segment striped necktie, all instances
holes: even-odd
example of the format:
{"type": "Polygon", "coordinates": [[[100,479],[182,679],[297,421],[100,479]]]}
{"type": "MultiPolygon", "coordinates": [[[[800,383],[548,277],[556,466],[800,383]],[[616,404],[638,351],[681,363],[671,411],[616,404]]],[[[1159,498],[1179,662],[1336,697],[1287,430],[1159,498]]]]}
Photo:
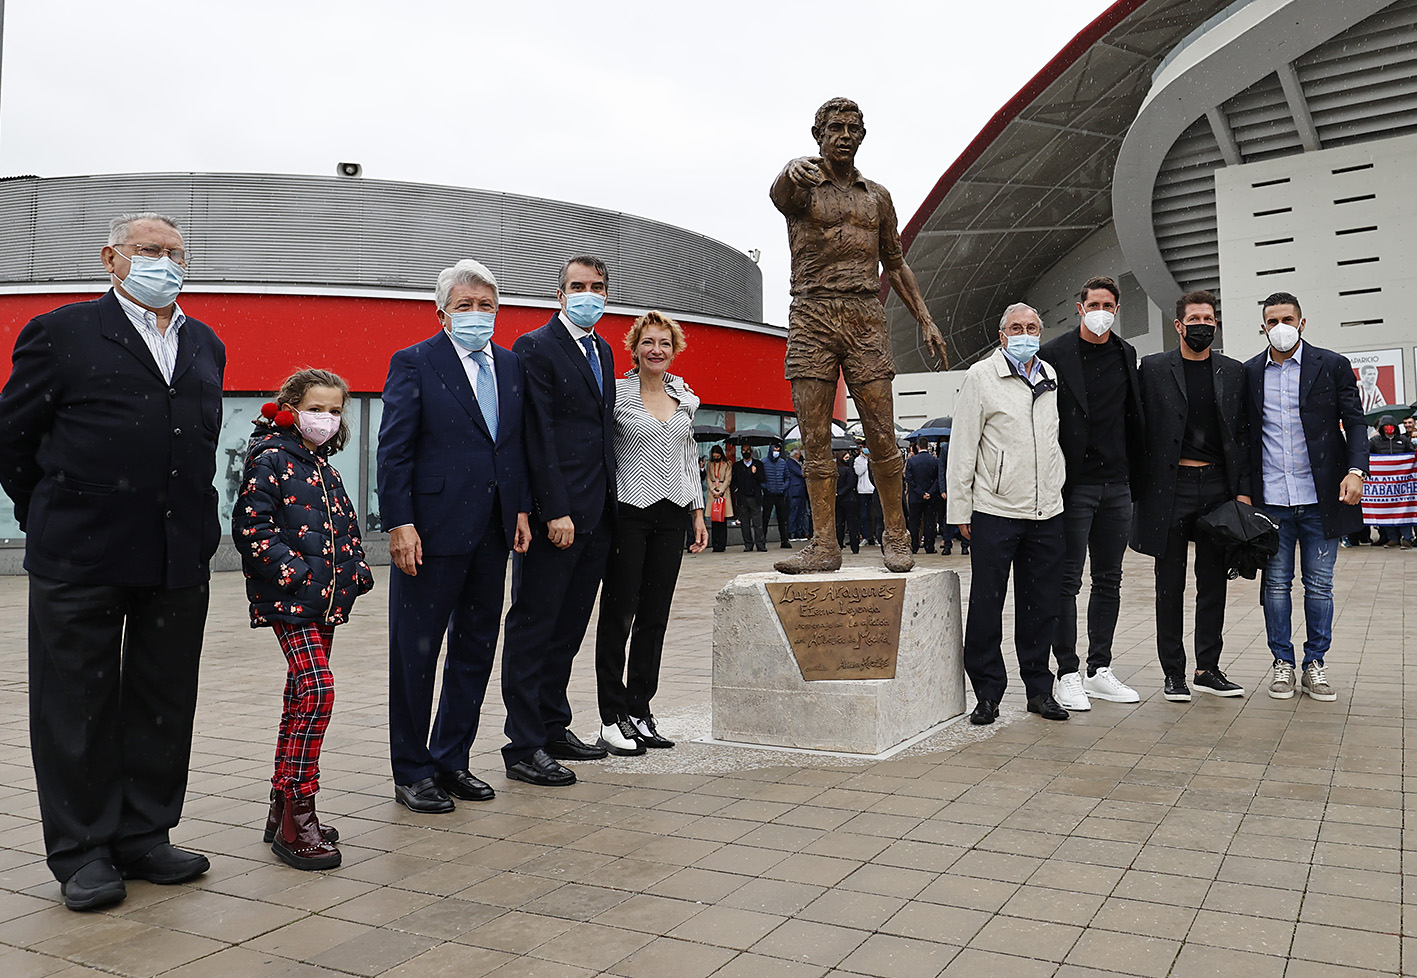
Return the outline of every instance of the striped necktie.
{"type": "Polygon", "coordinates": [[[484,349],[470,354],[475,360],[479,367],[477,374],[476,397],[492,439],[496,440],[498,428],[498,407],[495,388],[495,375],[493,370],[491,354],[484,349]]]}
{"type": "Polygon", "coordinates": [[[584,349],[598,389],[603,395],[603,380],[601,367],[593,336],[589,335],[584,337],[579,340],[584,349]]]}

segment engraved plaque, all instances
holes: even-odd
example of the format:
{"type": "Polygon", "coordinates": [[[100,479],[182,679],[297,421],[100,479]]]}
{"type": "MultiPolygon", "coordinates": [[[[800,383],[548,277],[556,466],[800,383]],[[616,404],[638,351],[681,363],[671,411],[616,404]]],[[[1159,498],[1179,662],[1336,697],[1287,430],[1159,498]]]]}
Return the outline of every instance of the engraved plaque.
{"type": "Polygon", "coordinates": [[[895,679],[906,581],[902,579],[870,579],[765,583],[804,680],[895,679]]]}

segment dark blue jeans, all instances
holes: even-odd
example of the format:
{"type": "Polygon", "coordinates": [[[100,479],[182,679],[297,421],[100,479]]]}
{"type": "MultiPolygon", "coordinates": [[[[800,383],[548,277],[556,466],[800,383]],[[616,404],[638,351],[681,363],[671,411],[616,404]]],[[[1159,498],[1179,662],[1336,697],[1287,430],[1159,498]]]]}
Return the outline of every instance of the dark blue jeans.
{"type": "Polygon", "coordinates": [[[1292,507],[1264,506],[1264,510],[1279,523],[1279,548],[1261,573],[1261,599],[1270,651],[1275,659],[1295,664],[1295,651],[1291,640],[1292,624],[1292,585],[1295,569],[1295,550],[1297,545],[1304,592],[1304,612],[1307,631],[1302,667],[1314,662],[1322,664],[1331,642],[1333,610],[1332,583],[1339,538],[1325,538],[1321,511],[1317,505],[1292,507]]]}
{"type": "Polygon", "coordinates": [[[1123,483],[1075,486],[1065,495],[1063,513],[1065,552],[1062,567],[1062,592],[1057,631],[1053,646],[1059,677],[1079,671],[1077,604],[1085,561],[1090,561],[1091,589],[1087,615],[1087,670],[1089,675],[1111,665],[1113,640],[1119,611],[1122,565],[1130,533],[1133,507],[1129,486],[1123,483]]]}

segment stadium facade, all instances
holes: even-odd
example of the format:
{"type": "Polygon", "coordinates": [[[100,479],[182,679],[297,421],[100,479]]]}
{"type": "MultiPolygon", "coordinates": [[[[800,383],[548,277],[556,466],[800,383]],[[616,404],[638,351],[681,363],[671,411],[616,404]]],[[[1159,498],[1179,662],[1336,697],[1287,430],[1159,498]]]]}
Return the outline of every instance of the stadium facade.
{"type": "MultiPolygon", "coordinates": [[[[1309,339],[1375,369],[1376,389],[1392,404],[1417,397],[1417,332],[1412,325],[1417,233],[1417,0],[1120,0],[1089,25],[998,112],[942,177],[902,233],[932,315],[945,331],[954,368],[966,367],[997,346],[997,320],[1007,303],[1024,300],[1041,311],[1047,337],[1077,326],[1075,291],[1092,274],[1111,274],[1123,287],[1119,331],[1144,355],[1174,346],[1173,304],[1182,291],[1206,287],[1222,297],[1223,351],[1242,360],[1263,349],[1258,303],[1273,291],[1291,291],[1303,300],[1309,339]]],[[[904,423],[949,411],[961,372],[928,375],[917,328],[897,296],[889,297],[888,316],[899,371],[897,409],[904,423]]]]}

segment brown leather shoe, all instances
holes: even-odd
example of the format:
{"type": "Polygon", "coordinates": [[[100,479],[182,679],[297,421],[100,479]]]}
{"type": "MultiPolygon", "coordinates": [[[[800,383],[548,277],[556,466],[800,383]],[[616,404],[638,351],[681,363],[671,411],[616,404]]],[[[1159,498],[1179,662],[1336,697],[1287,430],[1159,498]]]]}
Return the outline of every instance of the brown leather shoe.
{"type": "MultiPolygon", "coordinates": [[[[267,843],[273,842],[281,822],[284,800],[284,794],[272,787],[268,816],[263,835],[263,841],[267,843]]],[[[339,840],[339,831],[331,826],[320,824],[321,833],[327,841],[333,843],[339,840]]]]}
{"type": "Polygon", "coordinates": [[[272,843],[272,851],[283,861],[295,868],[305,870],[331,869],[340,865],[342,857],[338,848],[321,834],[313,798],[301,799],[286,798],[283,803],[281,827],[272,843]]]}

